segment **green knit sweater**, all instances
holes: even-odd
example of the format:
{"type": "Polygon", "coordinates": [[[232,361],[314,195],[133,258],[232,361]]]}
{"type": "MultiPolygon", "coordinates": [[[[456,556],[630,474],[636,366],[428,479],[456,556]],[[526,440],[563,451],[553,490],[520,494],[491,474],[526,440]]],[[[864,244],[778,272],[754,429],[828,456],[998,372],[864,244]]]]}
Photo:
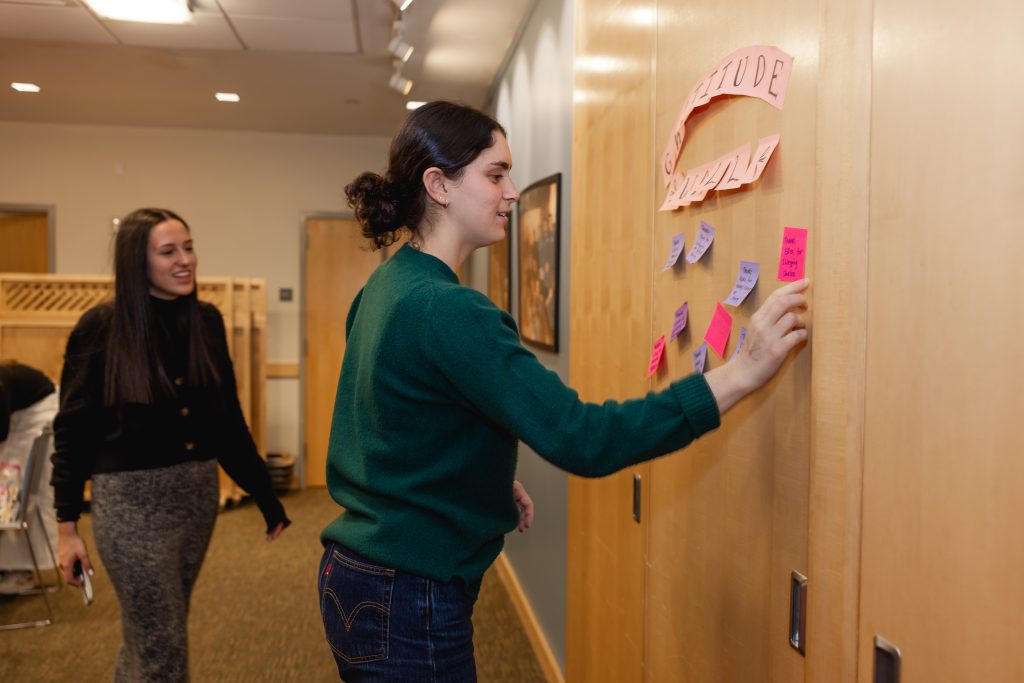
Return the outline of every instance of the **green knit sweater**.
{"type": "Polygon", "coordinates": [[[322,541],[335,540],[381,565],[444,582],[458,576],[475,596],[482,575],[502,549],[504,535],[515,527],[519,516],[512,492],[519,439],[551,463],[576,475],[598,477],[678,449],[720,424],[717,404],[703,376],[692,375],[642,399],[598,404],[585,403],[521,345],[516,322],[477,291],[459,285],[456,275],[441,260],[405,246],[376,270],[353,302],[346,324],[347,343],[334,409],[327,461],[327,487],[344,512],[321,532],[322,541]]]}

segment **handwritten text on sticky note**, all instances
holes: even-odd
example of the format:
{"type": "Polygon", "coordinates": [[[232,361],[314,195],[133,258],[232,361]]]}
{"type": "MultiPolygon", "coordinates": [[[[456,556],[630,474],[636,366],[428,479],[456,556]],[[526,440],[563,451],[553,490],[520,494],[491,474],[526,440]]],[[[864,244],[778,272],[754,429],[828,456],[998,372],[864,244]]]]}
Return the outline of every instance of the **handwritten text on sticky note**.
{"type": "Polygon", "coordinates": [[[742,348],[747,332],[747,328],[741,327],[739,332],[739,336],[737,345],[733,353],[730,357],[730,361],[736,357],[739,353],[742,348]]]}
{"type": "Polygon", "coordinates": [[[685,328],[688,320],[688,302],[684,302],[675,312],[674,322],[669,341],[670,342],[674,341],[685,328]]]}
{"type": "Polygon", "coordinates": [[[732,291],[726,299],[724,303],[733,306],[740,306],[752,290],[756,284],[759,276],[759,264],[754,262],[741,261],[738,276],[732,291]]]}
{"type": "Polygon", "coordinates": [[[783,235],[778,272],[778,279],[782,281],[795,281],[804,278],[807,237],[807,229],[795,227],[785,227],[783,235]]]}
{"type": "Polygon", "coordinates": [[[701,221],[699,230],[692,247],[686,258],[687,262],[692,264],[698,261],[710,247],[714,239],[715,233],[715,229],[710,225],[701,221]]]}
{"type": "Polygon", "coordinates": [[[682,232],[672,237],[670,253],[667,261],[662,270],[667,270],[673,267],[684,249],[685,236],[682,232]]]}

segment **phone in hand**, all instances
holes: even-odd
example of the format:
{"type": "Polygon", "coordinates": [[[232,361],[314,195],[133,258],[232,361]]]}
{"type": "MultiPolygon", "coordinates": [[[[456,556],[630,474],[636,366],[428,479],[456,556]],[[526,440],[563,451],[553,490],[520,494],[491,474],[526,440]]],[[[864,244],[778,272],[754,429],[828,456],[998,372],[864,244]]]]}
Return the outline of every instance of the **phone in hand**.
{"type": "Polygon", "coordinates": [[[74,576],[83,582],[82,589],[84,602],[87,606],[92,604],[94,596],[93,593],[93,589],[89,575],[82,570],[81,560],[76,560],[73,569],[74,576]]]}

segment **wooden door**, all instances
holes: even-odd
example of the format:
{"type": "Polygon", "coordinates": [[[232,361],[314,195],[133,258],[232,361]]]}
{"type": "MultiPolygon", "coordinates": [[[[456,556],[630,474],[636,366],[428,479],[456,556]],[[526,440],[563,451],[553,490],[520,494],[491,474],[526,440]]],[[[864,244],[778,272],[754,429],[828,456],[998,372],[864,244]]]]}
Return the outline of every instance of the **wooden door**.
{"type": "Polygon", "coordinates": [[[305,427],[305,485],[326,486],[326,456],[335,396],[345,345],[345,322],[351,302],[376,267],[383,259],[383,251],[371,251],[356,221],[342,218],[314,217],[306,220],[305,235],[306,240],[304,293],[305,311],[304,417],[305,427]]]}
{"type": "Polygon", "coordinates": [[[1020,216],[1024,213],[1024,125],[1024,91],[992,65],[1020,63],[1014,52],[1024,20],[1024,5],[1006,0],[976,6],[920,0],[877,0],[874,4],[874,56],[872,100],[870,282],[868,316],[862,572],[858,680],[872,682],[874,637],[879,634],[901,648],[903,683],[1024,681],[1024,470],[1020,425],[1024,371],[1024,308],[1014,286],[1024,239],[1020,216]]]}
{"type": "Polygon", "coordinates": [[[0,252],[0,272],[25,273],[50,273],[49,215],[44,211],[14,211],[0,210],[0,245],[4,245],[0,252]]]}
{"type": "MultiPolygon", "coordinates": [[[[573,223],[571,252],[570,383],[586,401],[639,397],[651,386],[644,376],[650,349],[650,304],[651,214],[643,209],[653,200],[653,156],[650,55],[654,43],[651,27],[622,31],[622,15],[644,10],[646,3],[631,1],[589,0],[576,5],[576,62],[573,134],[573,223]],[[619,65],[612,73],[594,72],[588,65],[602,60],[619,65]]],[[[645,514],[639,523],[633,520],[633,475],[647,479],[648,464],[597,480],[569,479],[567,642],[567,681],[620,683],[642,681],[645,637],[644,557],[646,550],[645,514]]]]}

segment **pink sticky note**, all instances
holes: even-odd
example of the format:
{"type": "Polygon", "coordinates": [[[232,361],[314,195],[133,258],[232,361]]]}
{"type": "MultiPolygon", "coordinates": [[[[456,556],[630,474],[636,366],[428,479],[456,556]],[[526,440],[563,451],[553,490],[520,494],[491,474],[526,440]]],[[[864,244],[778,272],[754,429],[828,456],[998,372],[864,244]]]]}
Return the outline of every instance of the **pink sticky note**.
{"type": "Polygon", "coordinates": [[[807,229],[795,227],[785,227],[783,236],[779,262],[778,279],[782,281],[795,281],[804,278],[806,253],[807,229]]]}
{"type": "Polygon", "coordinates": [[[704,338],[711,348],[715,350],[720,357],[724,357],[725,350],[731,330],[732,321],[732,317],[724,308],[721,303],[716,303],[716,310],[714,315],[705,334],[704,338]]]}
{"type": "Polygon", "coordinates": [[[750,143],[746,143],[745,145],[738,148],[728,155],[729,163],[725,173],[723,175],[720,183],[715,189],[719,191],[739,188],[743,183],[743,179],[749,166],[751,149],[750,143]]]}
{"type": "Polygon", "coordinates": [[[688,302],[685,302],[675,311],[674,322],[669,341],[670,342],[674,341],[682,332],[686,327],[688,320],[688,302]]]}
{"type": "Polygon", "coordinates": [[[694,372],[698,374],[703,374],[705,367],[707,356],[707,343],[703,343],[692,353],[694,372]]]}
{"type": "Polygon", "coordinates": [[[663,354],[665,346],[665,337],[661,336],[655,343],[653,348],[650,362],[646,377],[651,377],[657,370],[660,364],[663,354]]]}

